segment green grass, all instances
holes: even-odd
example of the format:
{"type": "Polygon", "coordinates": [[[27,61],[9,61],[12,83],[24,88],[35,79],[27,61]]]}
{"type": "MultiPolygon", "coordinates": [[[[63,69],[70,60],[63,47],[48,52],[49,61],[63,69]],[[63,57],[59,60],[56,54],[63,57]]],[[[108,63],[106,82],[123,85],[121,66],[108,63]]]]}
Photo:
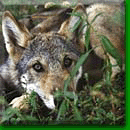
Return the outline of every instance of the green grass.
{"type": "MultiPolygon", "coordinates": [[[[70,77],[66,80],[64,90],[62,91],[56,91],[54,95],[56,100],[56,106],[55,110],[48,110],[44,105],[35,92],[33,92],[27,100],[29,107],[28,111],[20,111],[9,106],[3,97],[1,99],[6,108],[4,112],[2,113],[3,117],[2,116],[1,124],[5,125],[10,124],[18,125],[25,124],[33,125],[38,124],[66,124],[99,125],[103,124],[108,125],[113,125],[113,126],[117,125],[124,126],[125,124],[125,101],[124,78],[124,74],[117,76],[114,83],[111,82],[111,71],[112,67],[109,56],[104,64],[104,78],[92,86],[86,84],[82,90],[76,93],[67,91],[67,87],[75,75],[77,71],[87,58],[89,54],[92,50],[89,50],[90,32],[91,24],[93,23],[88,23],[89,27],[85,35],[86,51],[80,58],[77,62],[76,66],[72,71],[70,77]]],[[[105,50],[106,54],[110,54],[116,59],[118,64],[120,65],[122,61],[117,51],[107,37],[102,35],[98,35],[105,50]]],[[[25,16],[24,15],[33,13],[36,11],[31,5],[30,10],[31,11],[26,13],[20,12],[20,7],[13,6],[9,6],[5,9],[11,10],[17,18],[21,18],[25,16]]],[[[79,21],[75,25],[72,31],[75,31],[79,26],[81,22],[85,23],[86,18],[82,18],[81,14],[72,14],[80,17],[79,21]]],[[[100,12],[92,21],[92,22],[101,14],[100,12]]],[[[85,80],[88,80],[87,74],[84,75],[85,80]]],[[[83,25],[83,29],[84,27],[87,25],[83,25]]]]}
{"type": "Polygon", "coordinates": [[[75,93],[67,91],[65,93],[62,91],[57,91],[55,94],[55,98],[57,102],[56,105],[56,109],[51,111],[52,110],[48,110],[44,108],[46,107],[42,104],[42,101],[39,101],[35,92],[32,92],[28,101],[30,107],[28,111],[20,111],[16,109],[9,107],[6,103],[7,108],[3,113],[2,124],[6,125],[8,124],[12,124],[16,125],[21,124],[68,124],[76,123],[74,124],[95,125],[99,125],[103,124],[110,125],[117,125],[124,126],[125,124],[125,107],[124,92],[124,88],[123,90],[124,85],[122,80],[120,76],[119,76],[116,81],[115,85],[113,86],[108,86],[103,80],[97,83],[93,86],[86,85],[83,90],[82,89],[79,93],[75,93]],[[118,83],[121,82],[120,84],[118,83]]]}

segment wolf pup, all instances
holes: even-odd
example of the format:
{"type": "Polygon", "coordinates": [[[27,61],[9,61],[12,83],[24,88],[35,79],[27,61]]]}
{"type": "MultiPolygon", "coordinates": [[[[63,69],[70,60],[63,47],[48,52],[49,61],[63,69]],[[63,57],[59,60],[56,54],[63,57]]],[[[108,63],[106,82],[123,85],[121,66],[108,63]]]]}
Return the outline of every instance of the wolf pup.
{"type": "MultiPolygon", "coordinates": [[[[49,109],[55,109],[54,98],[54,92],[58,89],[63,89],[64,85],[64,81],[68,78],[72,69],[75,65],[81,54],[85,52],[84,39],[84,34],[86,28],[81,31],[82,25],[83,23],[81,22],[79,27],[74,31],[72,31],[76,22],[79,20],[79,16],[70,16],[61,26],[58,32],[40,32],[36,34],[38,35],[33,36],[24,25],[18,22],[12,15],[9,11],[6,11],[3,16],[2,23],[2,28],[3,34],[5,41],[6,49],[9,55],[9,57],[6,64],[2,65],[0,69],[1,74],[2,78],[5,82],[8,87],[12,86],[16,88],[24,88],[28,94],[19,94],[19,97],[14,98],[11,102],[12,107],[16,107],[21,109],[26,107],[22,103],[23,99],[27,97],[33,90],[38,94],[45,104],[49,109]],[[80,29],[80,34],[78,33],[80,29]]],[[[104,34],[107,34],[114,44],[120,51],[122,54],[123,49],[122,49],[121,37],[118,32],[114,32],[115,27],[110,28],[104,25],[107,21],[105,19],[105,15],[98,17],[95,21],[93,26],[98,30],[104,34]]],[[[90,22],[96,14],[96,10],[103,11],[108,11],[104,9],[112,6],[105,6],[101,4],[98,4],[88,8],[87,10],[90,22]]],[[[83,71],[82,65],[68,87],[70,91],[76,91],[76,86],[79,79],[82,75],[83,71]]],[[[82,13],[84,18],[86,15],[86,10],[82,4],[79,4],[75,7],[74,12],[82,13]]],[[[96,43],[97,45],[100,44],[92,31],[91,40],[91,46],[94,47],[96,43]]],[[[104,58],[103,48],[100,47],[95,50],[96,54],[102,58],[104,58]]],[[[112,13],[109,14],[112,15],[114,8],[108,10],[112,13]]]]}

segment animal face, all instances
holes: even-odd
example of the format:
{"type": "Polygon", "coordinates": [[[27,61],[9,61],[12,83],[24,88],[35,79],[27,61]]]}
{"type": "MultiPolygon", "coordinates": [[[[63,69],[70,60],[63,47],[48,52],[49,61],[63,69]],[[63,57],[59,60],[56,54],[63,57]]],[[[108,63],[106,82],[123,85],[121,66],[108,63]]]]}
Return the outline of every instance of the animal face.
{"type": "MultiPolygon", "coordinates": [[[[33,36],[24,25],[18,22],[12,15],[8,10],[4,14],[2,22],[3,35],[4,37],[7,51],[9,54],[9,58],[11,62],[11,65],[13,65],[13,68],[16,72],[17,73],[15,78],[28,93],[30,93],[34,91],[39,95],[47,107],[51,109],[55,108],[54,99],[53,94],[54,96],[54,92],[58,89],[61,89],[61,91],[64,87],[64,83],[70,74],[71,71],[75,65],[80,55],[80,50],[84,50],[83,49],[82,45],[79,44],[80,42],[77,44],[78,41],[80,41],[78,35],[77,37],[75,36],[76,32],[67,31],[72,29],[74,25],[72,27],[72,21],[76,20],[80,20],[79,19],[78,17],[70,17],[66,23],[62,25],[59,31],[57,32],[48,32],[50,33],[39,32],[37,35],[33,36]],[[64,31],[62,30],[66,30],[66,33],[64,31]]],[[[82,75],[82,68],[80,67],[79,71],[75,77],[71,82],[69,88],[69,90],[74,91],[76,90],[76,85],[78,80],[82,75]]],[[[80,10],[80,8],[77,9],[80,10]]],[[[80,39],[82,39],[81,36],[80,39]]]]}
{"type": "MultiPolygon", "coordinates": [[[[53,97],[54,92],[59,89],[63,89],[64,85],[64,82],[68,77],[77,60],[79,57],[79,52],[78,52],[72,48],[71,43],[67,43],[65,39],[61,36],[57,34],[51,34],[47,35],[43,34],[41,36],[41,34],[37,36],[32,40],[28,42],[30,42],[29,48],[25,49],[24,53],[21,58],[17,65],[17,68],[19,72],[20,81],[22,85],[28,92],[29,93],[33,90],[43,99],[48,108],[54,108],[53,97]]],[[[74,79],[70,85],[69,89],[72,90],[76,90],[76,86],[78,79],[78,77],[74,79]]]]}

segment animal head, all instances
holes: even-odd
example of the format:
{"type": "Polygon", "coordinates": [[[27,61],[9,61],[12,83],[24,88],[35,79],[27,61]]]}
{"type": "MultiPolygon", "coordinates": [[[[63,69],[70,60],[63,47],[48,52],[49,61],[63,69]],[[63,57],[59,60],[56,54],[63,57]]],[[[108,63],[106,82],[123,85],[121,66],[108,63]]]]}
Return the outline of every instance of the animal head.
{"type": "MultiPolygon", "coordinates": [[[[2,25],[3,34],[5,41],[7,52],[9,53],[9,57],[12,62],[14,65],[16,70],[18,70],[18,78],[20,83],[27,91],[29,94],[31,91],[35,91],[41,98],[44,102],[47,107],[51,109],[55,108],[54,99],[54,95],[53,97],[54,92],[58,89],[63,89],[64,85],[64,81],[68,78],[72,69],[75,65],[79,57],[81,52],[83,52],[84,48],[84,47],[81,41],[82,37],[82,35],[77,36],[77,31],[81,28],[79,27],[76,31],[72,32],[71,30],[74,26],[74,25],[79,19],[79,17],[75,16],[70,16],[70,18],[65,21],[61,26],[60,30],[58,32],[48,33],[40,32],[34,37],[23,24],[19,23],[12,15],[9,11],[6,11],[3,16],[2,25]]],[[[79,71],[75,77],[70,84],[69,89],[70,90],[75,91],[76,89],[76,85],[78,80],[81,76],[82,69],[80,67],[79,71]]],[[[82,5],[78,5],[74,11],[81,12],[85,13],[84,12],[84,8],[82,5]]]]}

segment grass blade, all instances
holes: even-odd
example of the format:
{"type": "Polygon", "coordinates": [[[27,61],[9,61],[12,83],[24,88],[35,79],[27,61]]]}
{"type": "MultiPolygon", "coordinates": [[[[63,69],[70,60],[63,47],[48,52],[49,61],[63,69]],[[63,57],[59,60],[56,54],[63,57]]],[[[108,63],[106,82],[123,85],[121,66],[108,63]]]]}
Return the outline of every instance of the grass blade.
{"type": "Polygon", "coordinates": [[[79,19],[75,24],[71,30],[71,32],[74,32],[80,25],[82,21],[80,18],[79,19]]]}
{"type": "Polygon", "coordinates": [[[74,99],[74,95],[75,97],[74,92],[65,91],[64,96],[70,99],[74,99]]]}
{"type": "Polygon", "coordinates": [[[75,105],[74,105],[73,109],[74,109],[75,120],[82,121],[83,121],[83,119],[81,115],[81,113],[75,105]]]}
{"type": "Polygon", "coordinates": [[[76,21],[77,21],[74,25],[72,29],[71,28],[71,32],[73,32],[80,26],[82,21],[83,21],[82,17],[82,13],[78,12],[69,13],[72,15],[70,16],[74,16],[77,17],[76,21]]]}
{"type": "Polygon", "coordinates": [[[118,51],[113,45],[109,39],[105,36],[103,35],[99,35],[99,36],[104,47],[106,51],[107,52],[114,58],[116,59],[118,65],[121,67],[122,63],[122,59],[119,52],[118,51]]]}
{"type": "Polygon", "coordinates": [[[95,16],[91,22],[91,25],[96,19],[96,18],[102,14],[104,13],[101,12],[99,13],[95,16]]]}
{"type": "Polygon", "coordinates": [[[77,62],[71,73],[71,77],[74,77],[82,64],[83,64],[92,50],[93,49],[90,50],[81,56],[79,60],[77,62]]]}
{"type": "Polygon", "coordinates": [[[62,115],[64,115],[67,109],[66,106],[66,100],[63,100],[62,104],[60,106],[57,118],[57,122],[59,120],[62,115]]]}
{"type": "Polygon", "coordinates": [[[68,86],[73,78],[76,74],[80,67],[84,62],[87,58],[89,54],[92,50],[93,49],[90,50],[81,56],[79,60],[77,62],[74,68],[73,68],[71,73],[67,80],[65,81],[64,86],[64,94],[65,92],[66,91],[68,86]]]}
{"type": "Polygon", "coordinates": [[[86,49],[87,51],[89,46],[90,40],[90,26],[89,26],[85,34],[85,43],[86,49]]]}
{"type": "Polygon", "coordinates": [[[112,69],[112,65],[110,61],[110,59],[107,59],[106,66],[107,64],[107,66],[105,74],[106,85],[108,86],[112,86],[111,79],[112,69]]]}

